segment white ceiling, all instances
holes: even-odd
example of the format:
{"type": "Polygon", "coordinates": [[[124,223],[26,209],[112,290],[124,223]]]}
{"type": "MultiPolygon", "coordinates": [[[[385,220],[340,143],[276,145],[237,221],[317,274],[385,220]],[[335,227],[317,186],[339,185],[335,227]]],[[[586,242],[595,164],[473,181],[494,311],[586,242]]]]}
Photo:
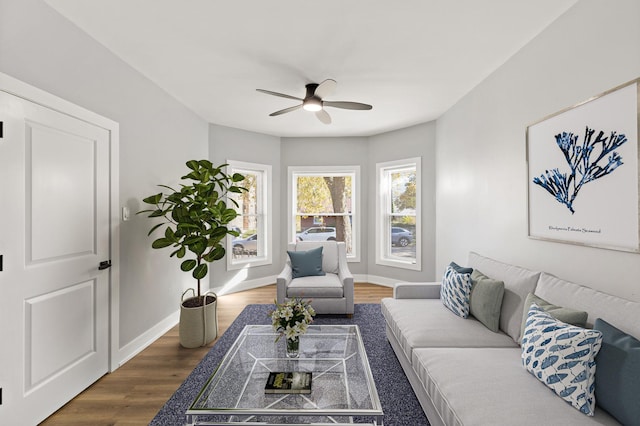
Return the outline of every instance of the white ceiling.
{"type": "Polygon", "coordinates": [[[578,0],[326,0],[320,1],[296,0],[45,0],[53,7],[110,50],[208,122],[278,136],[366,136],[436,119],[578,0]],[[321,124],[313,114],[302,109],[276,117],[268,117],[271,112],[296,105],[297,101],[258,93],[257,87],[304,98],[306,83],[319,83],[328,78],[338,81],[337,90],[325,100],[362,102],[374,105],[372,111],[355,111],[327,108],[334,122],[329,125],[321,124]]]}

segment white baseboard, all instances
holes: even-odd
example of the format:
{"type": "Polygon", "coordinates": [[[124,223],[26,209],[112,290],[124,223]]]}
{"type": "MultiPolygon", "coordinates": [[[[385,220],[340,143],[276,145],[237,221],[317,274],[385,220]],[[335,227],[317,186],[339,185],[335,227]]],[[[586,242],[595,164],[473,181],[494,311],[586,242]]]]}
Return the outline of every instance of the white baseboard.
{"type": "Polygon", "coordinates": [[[179,322],[180,311],[178,310],[170,315],[123,347],[119,351],[119,357],[118,366],[121,366],[138,354],[155,341],[166,333],[179,322]]]}
{"type": "Polygon", "coordinates": [[[403,280],[393,279],[379,276],[363,274],[361,275],[355,275],[354,278],[356,282],[364,282],[383,286],[390,287],[394,287],[395,284],[403,280]]]}

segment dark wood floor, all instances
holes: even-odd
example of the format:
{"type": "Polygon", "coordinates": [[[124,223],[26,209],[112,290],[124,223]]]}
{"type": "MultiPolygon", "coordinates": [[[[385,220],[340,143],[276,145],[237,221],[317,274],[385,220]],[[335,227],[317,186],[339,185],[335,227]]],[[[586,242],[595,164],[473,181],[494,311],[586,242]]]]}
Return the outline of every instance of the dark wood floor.
{"type": "MultiPolygon", "coordinates": [[[[46,425],[147,425],[164,404],[213,345],[215,341],[205,347],[193,349],[184,349],[179,344],[178,327],[176,326],[139,354],[114,372],[105,376],[55,413],[41,424],[46,425]]],[[[275,297],[275,284],[247,291],[221,296],[218,302],[218,320],[219,334],[221,336],[246,305],[258,303],[271,303],[275,297]]],[[[355,303],[379,303],[381,299],[392,295],[392,288],[375,285],[357,283],[355,287],[355,303]]]]}

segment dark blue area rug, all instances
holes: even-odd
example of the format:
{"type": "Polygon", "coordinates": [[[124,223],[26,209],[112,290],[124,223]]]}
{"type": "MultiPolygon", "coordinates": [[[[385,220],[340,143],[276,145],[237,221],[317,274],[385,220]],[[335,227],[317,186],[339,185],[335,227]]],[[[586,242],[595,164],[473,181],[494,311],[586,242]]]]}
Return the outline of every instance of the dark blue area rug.
{"type": "MultiPolygon", "coordinates": [[[[384,321],[379,304],[356,304],[353,318],[349,319],[344,316],[318,315],[313,322],[317,325],[346,324],[355,324],[359,326],[384,413],[384,424],[388,426],[410,426],[430,425],[386,337],[384,321]]],[[[185,423],[185,412],[214,371],[245,325],[250,324],[271,324],[267,311],[274,309],[275,305],[266,304],[262,305],[250,305],[246,307],[167,402],[150,423],[154,426],[181,425],[185,423]]]]}

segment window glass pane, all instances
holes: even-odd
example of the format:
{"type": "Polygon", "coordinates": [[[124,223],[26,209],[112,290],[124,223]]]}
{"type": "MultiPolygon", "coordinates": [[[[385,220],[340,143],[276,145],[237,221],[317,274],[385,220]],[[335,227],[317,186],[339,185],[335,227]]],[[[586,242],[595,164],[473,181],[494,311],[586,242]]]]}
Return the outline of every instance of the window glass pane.
{"type": "Polygon", "coordinates": [[[233,259],[241,260],[253,257],[260,257],[264,256],[263,250],[264,244],[260,241],[260,237],[258,232],[260,217],[253,215],[238,217],[233,221],[239,229],[240,227],[240,236],[232,238],[232,253],[233,259]]]}
{"type": "Polygon", "coordinates": [[[416,208],[416,173],[415,168],[398,171],[394,171],[390,173],[391,203],[391,212],[394,213],[415,214],[416,208]]]}
{"type": "Polygon", "coordinates": [[[299,241],[320,241],[335,240],[345,242],[348,256],[354,252],[353,242],[354,225],[353,220],[353,187],[354,179],[352,173],[316,173],[312,174],[296,173],[294,177],[294,185],[296,205],[295,228],[295,238],[299,241]]]}
{"type": "Polygon", "coordinates": [[[415,216],[395,216],[391,218],[388,228],[389,238],[388,256],[400,258],[406,260],[414,260],[416,256],[415,227],[415,216]]]}

